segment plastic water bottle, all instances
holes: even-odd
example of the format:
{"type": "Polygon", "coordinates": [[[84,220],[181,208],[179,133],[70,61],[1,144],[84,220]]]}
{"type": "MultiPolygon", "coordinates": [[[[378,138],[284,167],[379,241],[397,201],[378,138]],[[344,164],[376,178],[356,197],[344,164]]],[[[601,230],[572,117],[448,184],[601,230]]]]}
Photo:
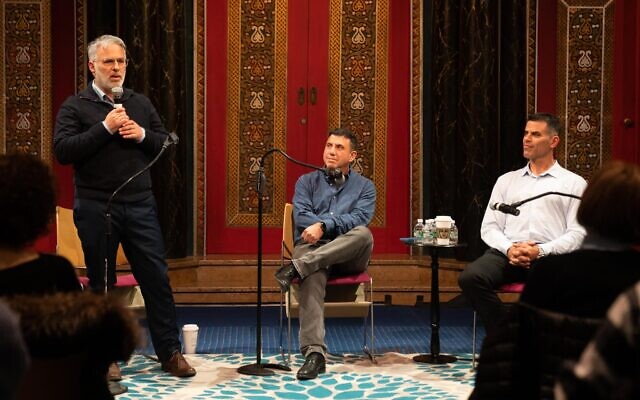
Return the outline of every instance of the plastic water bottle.
{"type": "Polygon", "coordinates": [[[451,225],[450,236],[450,244],[457,244],[458,242],[458,233],[459,235],[458,229],[455,223],[455,220],[453,220],[451,225]]]}
{"type": "Polygon", "coordinates": [[[424,244],[424,227],[423,220],[421,219],[417,219],[417,222],[413,230],[413,235],[416,244],[420,245],[424,244]]]}
{"type": "Polygon", "coordinates": [[[435,220],[433,219],[427,219],[425,223],[425,238],[424,243],[428,244],[432,244],[435,243],[435,237],[436,233],[435,228],[435,220]]]}

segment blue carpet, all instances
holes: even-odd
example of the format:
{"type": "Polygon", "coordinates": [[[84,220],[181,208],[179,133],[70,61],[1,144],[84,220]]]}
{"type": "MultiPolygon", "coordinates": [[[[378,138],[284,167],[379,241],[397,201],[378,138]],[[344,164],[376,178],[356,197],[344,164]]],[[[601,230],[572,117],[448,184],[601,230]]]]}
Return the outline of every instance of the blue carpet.
{"type": "MultiPolygon", "coordinates": [[[[410,400],[454,400],[467,399],[473,388],[474,375],[469,362],[459,361],[455,363],[443,365],[420,364],[413,361],[410,354],[386,353],[377,358],[377,364],[372,364],[368,358],[354,355],[339,358],[330,356],[327,361],[326,373],[322,373],[316,380],[298,381],[294,374],[304,361],[302,356],[298,354],[293,357],[290,372],[274,370],[274,375],[264,377],[238,374],[238,368],[255,362],[255,356],[239,354],[207,354],[187,355],[186,357],[198,372],[193,378],[180,379],[161,372],[159,365],[140,355],[134,356],[126,365],[122,365],[123,379],[122,384],[128,388],[128,392],[117,397],[118,400],[150,399],[169,400],[220,399],[241,400],[295,399],[302,400],[325,399],[358,400],[367,399],[410,400]]],[[[278,363],[280,358],[275,356],[265,362],[278,363]]]]}
{"type": "MultiPolygon", "coordinates": [[[[177,306],[178,325],[194,323],[199,325],[197,353],[204,354],[256,354],[256,306],[177,306]]],[[[392,352],[407,354],[418,353],[428,353],[431,336],[429,305],[417,307],[376,305],[374,313],[375,350],[377,354],[392,352]]],[[[462,354],[471,353],[473,311],[469,308],[443,304],[441,308],[440,338],[441,346],[441,353],[462,354]]],[[[363,338],[363,330],[362,319],[352,318],[331,318],[326,320],[326,341],[331,353],[356,353],[362,350],[363,338]]],[[[278,354],[280,341],[279,320],[279,306],[267,305],[262,307],[262,352],[266,355],[278,354]]],[[[298,319],[293,319],[292,352],[296,354],[298,347],[298,319]]],[[[149,338],[145,347],[138,349],[138,353],[154,354],[149,338]]],[[[478,345],[484,337],[484,328],[478,325],[478,345]]],[[[286,346],[286,335],[283,339],[286,346]]]]}
{"type": "MultiPolygon", "coordinates": [[[[291,372],[278,371],[271,377],[261,377],[238,374],[238,367],[256,363],[256,306],[181,306],[177,308],[178,324],[196,323],[200,326],[197,354],[185,356],[198,372],[194,378],[178,379],[161,372],[159,364],[137,354],[122,367],[124,385],[128,388],[128,393],[118,396],[118,400],[150,399],[172,400],[191,399],[315,399],[319,398],[419,400],[423,399],[446,400],[467,399],[473,388],[474,376],[470,361],[473,312],[468,308],[443,305],[441,309],[441,353],[457,355],[459,361],[448,364],[426,364],[413,362],[413,355],[429,353],[430,335],[429,305],[418,307],[376,305],[374,313],[376,348],[376,364],[362,353],[363,331],[362,319],[332,318],[326,320],[326,340],[330,353],[327,363],[327,371],[316,379],[308,381],[297,381],[295,373],[304,360],[297,350],[298,344],[297,336],[298,320],[293,319],[293,336],[291,366],[291,372]],[[333,355],[347,353],[343,358],[333,355]]],[[[279,310],[277,306],[268,305],[262,308],[262,350],[261,361],[283,365],[284,361],[279,355],[279,310]]],[[[154,354],[148,339],[148,345],[137,351],[143,354],[154,354]]],[[[478,327],[479,343],[484,336],[484,329],[478,327]]]]}

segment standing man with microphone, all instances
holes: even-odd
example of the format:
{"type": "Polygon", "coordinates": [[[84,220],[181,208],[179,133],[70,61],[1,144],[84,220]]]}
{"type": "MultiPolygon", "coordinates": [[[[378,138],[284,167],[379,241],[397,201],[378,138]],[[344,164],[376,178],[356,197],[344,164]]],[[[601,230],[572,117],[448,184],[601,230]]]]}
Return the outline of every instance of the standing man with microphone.
{"type": "MultiPolygon", "coordinates": [[[[108,260],[107,288],[112,288],[116,281],[115,262],[118,244],[121,243],[144,298],[151,338],[163,370],[177,377],[190,377],[197,373],[182,356],[175,311],[175,306],[167,273],[168,267],[164,259],[165,249],[157,213],[156,201],[152,192],[150,171],[146,171],[123,187],[113,199],[110,211],[112,222],[108,249],[106,241],[107,225],[106,219],[107,203],[118,187],[147,166],[161,150],[169,135],[152,103],[146,96],[129,89],[122,89],[126,73],[127,61],[126,46],[119,37],[103,34],[88,45],[88,65],[94,79],[84,91],[67,99],[62,105],[57,116],[54,135],[54,150],[57,160],[62,164],[73,164],[75,175],[74,219],[82,244],[91,290],[104,292],[104,259],[108,260]]],[[[109,370],[113,379],[118,379],[119,371],[109,370]]]]}
{"type": "Polygon", "coordinates": [[[545,196],[522,205],[519,213],[510,204],[547,192],[560,192],[581,196],[587,182],[580,176],[561,167],[554,157],[554,149],[559,145],[561,126],[559,119],[551,114],[539,113],[529,116],[524,130],[523,143],[523,155],[529,162],[521,169],[509,172],[499,177],[493,189],[481,226],[481,237],[490,248],[480,257],[466,267],[459,277],[459,285],[465,297],[480,316],[488,332],[496,328],[504,317],[505,311],[504,306],[495,292],[500,286],[509,283],[526,281],[528,270],[534,265],[536,260],[547,255],[567,253],[578,248],[586,233],[577,221],[576,214],[580,202],[576,199],[560,196],[545,196]]]}
{"type": "Polygon", "coordinates": [[[299,380],[313,379],[325,372],[326,354],[324,315],[325,290],[328,276],[348,275],[363,272],[367,269],[373,245],[373,237],[367,226],[371,221],[375,212],[376,193],[373,181],[350,169],[350,163],[356,158],[357,138],[349,129],[339,128],[330,132],[325,144],[323,158],[325,165],[324,171],[314,171],[301,176],[296,183],[293,204],[294,236],[295,246],[290,264],[284,266],[276,273],[275,277],[283,292],[289,290],[292,278],[301,278],[299,293],[300,349],[306,361],[296,374],[299,380]]]}

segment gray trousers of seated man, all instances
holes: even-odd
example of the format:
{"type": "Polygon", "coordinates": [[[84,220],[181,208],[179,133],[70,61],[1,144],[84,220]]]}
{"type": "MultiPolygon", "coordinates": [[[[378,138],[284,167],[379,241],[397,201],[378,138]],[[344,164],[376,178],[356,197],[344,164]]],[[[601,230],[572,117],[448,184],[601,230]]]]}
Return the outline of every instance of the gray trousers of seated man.
{"type": "Polygon", "coordinates": [[[364,226],[359,226],[329,242],[323,242],[315,244],[308,244],[304,243],[296,245],[293,255],[293,263],[303,279],[298,291],[300,332],[299,333],[300,351],[305,357],[314,352],[322,353],[325,358],[327,347],[325,341],[324,306],[325,292],[328,277],[357,274],[367,270],[373,245],[373,238],[369,229],[364,226]]]}

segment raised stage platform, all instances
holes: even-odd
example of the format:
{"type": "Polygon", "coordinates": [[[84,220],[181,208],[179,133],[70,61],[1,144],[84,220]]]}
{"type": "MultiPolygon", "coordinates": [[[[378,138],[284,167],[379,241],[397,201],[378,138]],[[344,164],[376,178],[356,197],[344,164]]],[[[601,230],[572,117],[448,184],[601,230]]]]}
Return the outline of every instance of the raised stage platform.
{"type": "MultiPolygon", "coordinates": [[[[171,282],[174,292],[175,299],[178,304],[250,304],[256,302],[257,282],[257,260],[255,255],[232,255],[220,254],[203,257],[177,260],[169,260],[171,282]]],[[[374,285],[374,302],[398,305],[413,305],[428,301],[431,287],[431,279],[430,258],[419,255],[397,254],[374,255],[369,269],[374,285]]],[[[456,279],[466,263],[452,259],[440,258],[440,285],[441,301],[448,301],[461,294],[456,279]]],[[[280,291],[273,277],[280,264],[279,255],[265,255],[263,259],[262,290],[264,303],[276,303],[280,301],[280,291]]]]}

